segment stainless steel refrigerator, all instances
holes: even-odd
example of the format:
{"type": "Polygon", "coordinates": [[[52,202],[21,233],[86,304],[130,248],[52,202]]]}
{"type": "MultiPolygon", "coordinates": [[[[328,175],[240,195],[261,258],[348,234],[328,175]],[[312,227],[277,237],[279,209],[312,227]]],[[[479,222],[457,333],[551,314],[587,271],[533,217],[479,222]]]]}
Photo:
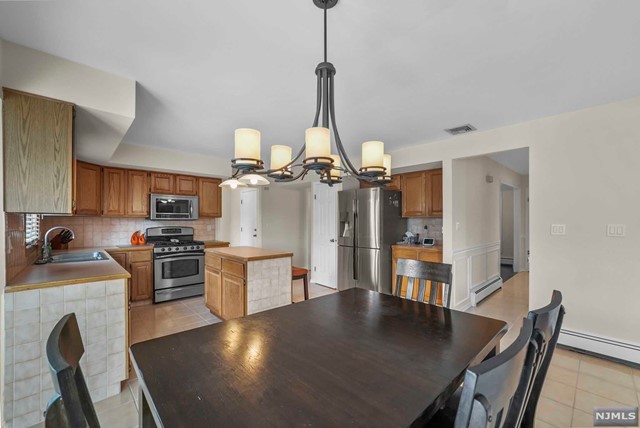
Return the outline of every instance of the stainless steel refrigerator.
{"type": "Polygon", "coordinates": [[[407,221],[401,217],[401,192],[378,188],[346,190],[338,192],[339,212],[338,265],[339,290],[357,287],[390,294],[392,281],[392,259],[391,246],[400,240],[406,231],[407,221]]]}

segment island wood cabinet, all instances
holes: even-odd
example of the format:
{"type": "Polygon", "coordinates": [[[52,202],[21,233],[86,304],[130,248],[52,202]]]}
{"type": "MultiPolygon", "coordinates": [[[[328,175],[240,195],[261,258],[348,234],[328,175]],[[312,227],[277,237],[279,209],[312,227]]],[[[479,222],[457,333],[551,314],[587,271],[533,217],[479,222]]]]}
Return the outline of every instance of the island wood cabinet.
{"type": "Polygon", "coordinates": [[[221,217],[222,213],[222,202],[221,198],[222,194],[220,186],[221,180],[213,178],[199,177],[198,182],[199,208],[199,213],[200,217],[221,217]]]}
{"type": "Polygon", "coordinates": [[[239,262],[234,260],[225,259],[218,255],[206,253],[205,258],[205,304],[213,314],[225,320],[240,317],[246,315],[246,293],[245,264],[239,262]]]}
{"type": "Polygon", "coordinates": [[[74,214],[81,215],[100,215],[102,208],[102,168],[101,166],[79,161],[76,161],[76,167],[75,190],[75,199],[74,214]]]}
{"type": "Polygon", "coordinates": [[[19,212],[61,214],[71,214],[73,210],[73,104],[66,102],[20,92],[5,88],[3,92],[3,109],[2,113],[3,131],[4,192],[4,211],[9,212],[19,212]]]}
{"type": "Polygon", "coordinates": [[[147,248],[131,250],[109,250],[107,251],[115,261],[116,261],[131,274],[130,283],[130,291],[129,295],[131,301],[140,301],[152,299],[153,294],[153,267],[151,245],[147,248]]]}

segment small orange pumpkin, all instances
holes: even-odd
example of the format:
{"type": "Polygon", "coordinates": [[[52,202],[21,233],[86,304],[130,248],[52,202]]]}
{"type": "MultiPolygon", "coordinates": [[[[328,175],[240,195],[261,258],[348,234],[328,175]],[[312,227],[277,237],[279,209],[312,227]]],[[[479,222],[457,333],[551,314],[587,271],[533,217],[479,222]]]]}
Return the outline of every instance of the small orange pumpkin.
{"type": "Polygon", "coordinates": [[[146,238],[144,233],[140,233],[138,241],[139,245],[145,245],[146,243],[146,238]]]}
{"type": "Polygon", "coordinates": [[[132,246],[133,245],[138,245],[139,243],[139,231],[137,231],[133,233],[130,240],[132,246]]]}

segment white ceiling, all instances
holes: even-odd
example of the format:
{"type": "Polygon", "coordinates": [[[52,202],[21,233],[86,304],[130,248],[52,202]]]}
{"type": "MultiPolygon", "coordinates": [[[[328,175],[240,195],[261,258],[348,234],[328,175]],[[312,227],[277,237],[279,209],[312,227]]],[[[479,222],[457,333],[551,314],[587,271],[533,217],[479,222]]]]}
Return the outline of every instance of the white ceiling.
{"type": "MultiPolygon", "coordinates": [[[[640,95],[640,3],[636,0],[482,0],[406,0],[400,1],[342,0],[329,13],[329,59],[336,67],[336,113],[342,140],[355,152],[363,140],[382,139],[389,150],[448,137],[442,129],[469,123],[482,130],[640,95]]],[[[263,131],[263,159],[268,159],[267,147],[273,144],[301,145],[305,129],[312,123],[315,105],[315,65],[322,60],[322,12],[309,0],[170,1],[166,0],[61,0],[45,2],[0,2],[0,38],[138,80],[136,118],[123,142],[229,157],[233,154],[233,130],[238,127],[254,127],[263,131]]]]}
{"type": "Polygon", "coordinates": [[[488,157],[514,171],[521,175],[529,175],[529,149],[527,148],[518,149],[505,151],[488,154],[488,157]]]}

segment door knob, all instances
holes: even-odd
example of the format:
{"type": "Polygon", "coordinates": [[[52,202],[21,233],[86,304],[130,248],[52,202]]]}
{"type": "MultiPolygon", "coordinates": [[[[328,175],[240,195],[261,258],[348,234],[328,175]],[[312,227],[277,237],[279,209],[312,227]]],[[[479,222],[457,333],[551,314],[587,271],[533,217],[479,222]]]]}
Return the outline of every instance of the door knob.
{"type": "Polygon", "coordinates": [[[256,233],[255,235],[254,233],[253,237],[257,237],[256,233]]]}
{"type": "Polygon", "coordinates": [[[330,239],[330,242],[333,242],[331,243],[335,242],[335,239],[330,239]]]}

